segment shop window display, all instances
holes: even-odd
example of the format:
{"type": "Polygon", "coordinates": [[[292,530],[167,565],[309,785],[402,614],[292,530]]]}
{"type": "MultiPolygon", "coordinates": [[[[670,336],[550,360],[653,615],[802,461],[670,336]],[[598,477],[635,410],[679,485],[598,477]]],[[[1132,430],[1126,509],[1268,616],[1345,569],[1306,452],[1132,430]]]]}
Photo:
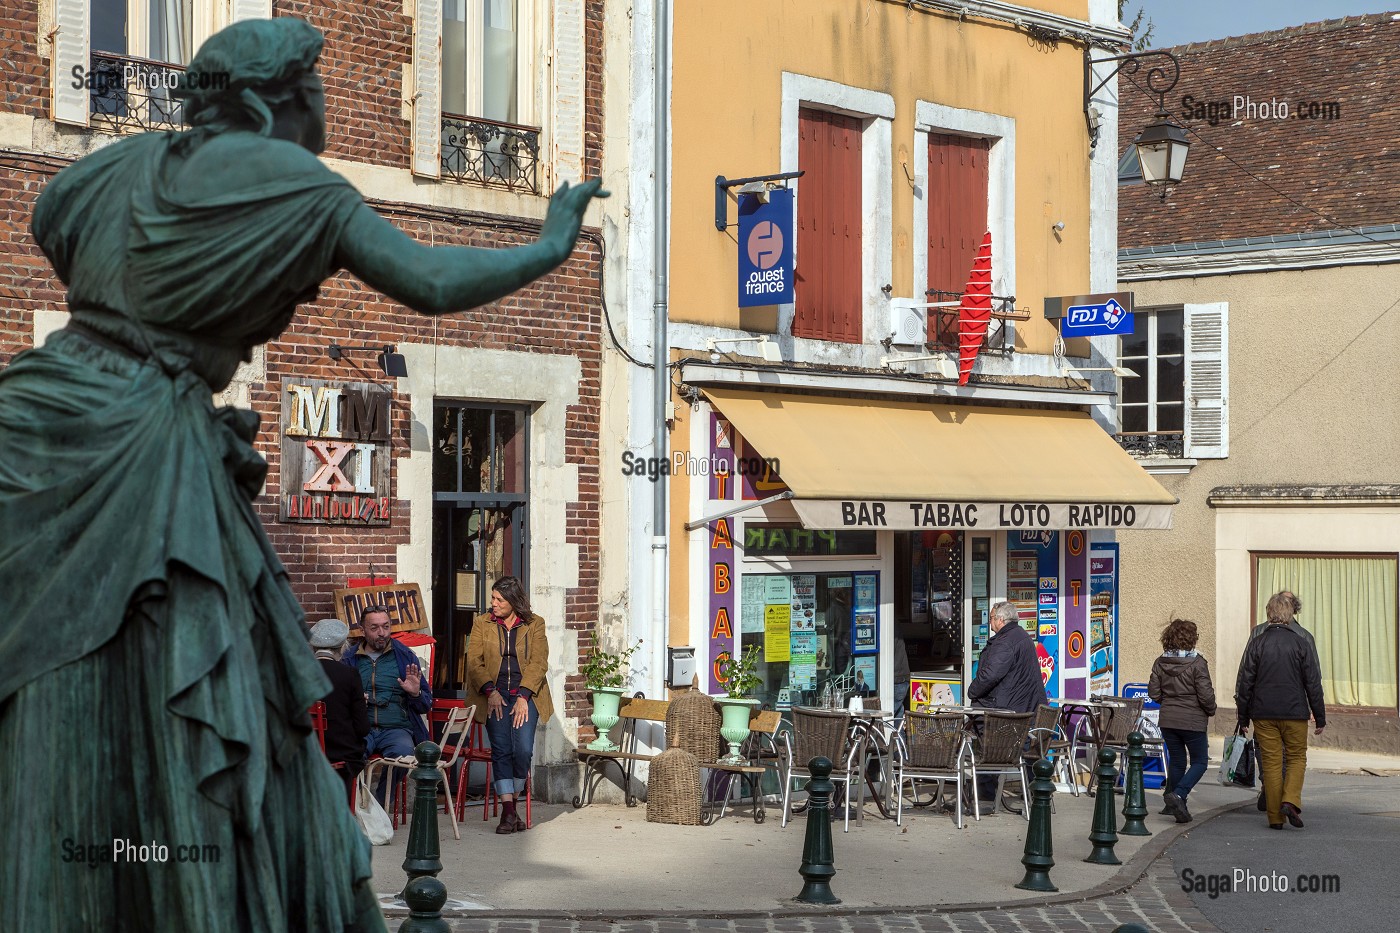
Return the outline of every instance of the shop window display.
{"type": "Polygon", "coordinates": [[[768,706],[784,709],[794,706],[819,705],[824,697],[838,692],[842,699],[856,689],[858,661],[870,694],[875,695],[875,659],[879,650],[877,621],[879,598],[878,573],[836,571],[827,573],[745,573],[742,585],[740,651],[756,644],[762,648],[762,660],[757,670],[762,683],[755,696],[768,706]]]}

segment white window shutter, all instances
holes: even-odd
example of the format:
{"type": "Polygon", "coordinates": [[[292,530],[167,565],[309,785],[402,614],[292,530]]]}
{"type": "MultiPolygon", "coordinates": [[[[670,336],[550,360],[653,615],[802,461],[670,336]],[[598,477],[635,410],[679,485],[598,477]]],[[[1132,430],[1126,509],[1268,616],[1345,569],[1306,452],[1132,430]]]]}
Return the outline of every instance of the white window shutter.
{"type": "Polygon", "coordinates": [[[1184,304],[1185,374],[1185,454],[1188,458],[1215,459],[1228,457],[1228,304],[1224,303],[1184,304]]]}
{"type": "Polygon", "coordinates": [[[272,0],[230,0],[230,22],[236,22],[253,19],[272,19],[272,0]]]}
{"type": "Polygon", "coordinates": [[[441,62],[442,0],[415,0],[412,76],[414,86],[411,104],[411,170],[414,175],[432,178],[441,178],[441,62]]]}
{"type": "Polygon", "coordinates": [[[550,128],[553,141],[553,161],[560,177],[550,180],[550,184],[565,180],[576,183],[582,180],[584,167],[584,109],[585,87],[585,12],[583,0],[560,0],[554,6],[553,107],[553,120],[550,128]]]}
{"type": "Polygon", "coordinates": [[[51,70],[51,115],[55,122],[88,126],[90,114],[89,91],[86,86],[74,87],[76,66],[85,77],[90,67],[88,0],[54,0],[55,30],[52,45],[51,70]]]}

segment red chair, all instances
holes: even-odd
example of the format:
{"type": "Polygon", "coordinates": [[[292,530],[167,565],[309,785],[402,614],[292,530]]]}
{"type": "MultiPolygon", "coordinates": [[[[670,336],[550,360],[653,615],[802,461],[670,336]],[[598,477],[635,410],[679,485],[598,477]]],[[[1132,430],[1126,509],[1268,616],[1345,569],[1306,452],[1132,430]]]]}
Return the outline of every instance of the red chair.
{"type": "MultiPolygon", "coordinates": [[[[324,755],[327,726],[326,709],[323,701],[318,700],[311,705],[309,712],[314,730],[317,736],[321,749],[324,755]]],[[[355,793],[354,782],[350,783],[348,793],[349,803],[353,810],[355,802],[355,793]]],[[[343,772],[345,766],[343,762],[331,762],[332,767],[339,772],[343,772]]]]}

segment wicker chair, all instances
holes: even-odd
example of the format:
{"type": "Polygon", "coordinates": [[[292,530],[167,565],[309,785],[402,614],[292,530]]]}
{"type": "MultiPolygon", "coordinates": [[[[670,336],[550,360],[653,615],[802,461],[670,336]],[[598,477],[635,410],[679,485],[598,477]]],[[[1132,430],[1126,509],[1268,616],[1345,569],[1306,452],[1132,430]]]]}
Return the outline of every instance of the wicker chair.
{"type": "Polygon", "coordinates": [[[1035,759],[1051,758],[1057,773],[1064,783],[1068,783],[1074,796],[1078,797],[1078,788],[1071,755],[1073,742],[1063,734],[1060,724],[1060,712],[1058,708],[1042,704],[1037,708],[1034,721],[1030,730],[1031,748],[1035,759]]]}
{"type": "Polygon", "coordinates": [[[782,818],[781,825],[785,827],[791,812],[790,808],[792,781],[796,778],[810,778],[808,763],[817,756],[826,757],[834,765],[830,779],[844,781],[844,830],[849,832],[849,816],[852,785],[856,786],[859,796],[858,805],[863,804],[863,787],[861,783],[860,742],[853,739],[850,712],[795,707],[792,711],[792,729],[781,732],[783,743],[782,780],[783,785],[782,818]]]}
{"type": "MultiPolygon", "coordinates": [[[[1028,788],[1023,768],[1024,750],[1034,714],[990,712],[984,715],[982,735],[974,742],[973,759],[971,763],[972,783],[975,788],[979,772],[998,775],[998,792],[1007,775],[1019,779],[1023,801],[1022,815],[1028,820],[1030,815],[1028,788]]],[[[974,814],[980,819],[980,804],[974,803],[974,814]]]]}
{"type": "Polygon", "coordinates": [[[916,781],[938,781],[934,801],[941,799],[944,781],[955,782],[955,821],[959,829],[963,827],[962,789],[971,755],[971,737],[964,728],[962,715],[958,713],[927,713],[907,711],[896,748],[894,767],[894,780],[896,791],[896,823],[902,826],[903,785],[908,780],[915,805],[919,807],[916,781]]]}

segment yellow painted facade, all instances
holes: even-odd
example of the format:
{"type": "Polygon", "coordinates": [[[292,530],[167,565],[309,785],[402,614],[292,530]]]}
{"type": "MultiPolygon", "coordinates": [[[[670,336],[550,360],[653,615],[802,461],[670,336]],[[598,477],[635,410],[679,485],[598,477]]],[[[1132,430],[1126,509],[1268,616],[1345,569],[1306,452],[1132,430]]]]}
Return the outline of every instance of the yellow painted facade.
{"type": "MultiPolygon", "coordinates": [[[[927,173],[927,152],[914,152],[919,101],[1011,119],[1015,124],[1015,307],[1031,311],[1031,320],[1016,325],[1016,352],[1049,354],[1056,331],[1042,316],[1044,297],[1089,293],[1090,152],[1083,114],[1083,46],[1075,41],[1041,44],[1009,25],[927,11],[889,0],[681,0],[674,5],[672,90],[670,319],[675,322],[753,331],[773,330],[753,317],[741,318],[737,302],[737,227],[721,232],[714,227],[715,176],[735,178],[781,172],[783,73],[809,77],[894,98],[888,159],[889,223],[884,231],[891,259],[891,296],[922,299],[927,283],[915,281],[915,209],[923,209],[909,176],[927,173]],[[1051,224],[1065,222],[1058,237],[1051,224]]],[[[685,521],[692,517],[690,477],[670,479],[670,643],[689,643],[691,587],[710,588],[712,581],[693,579],[685,521]]],[[[680,402],[670,436],[670,451],[689,449],[692,411],[680,402]]],[[[1089,15],[1084,0],[1041,0],[1036,8],[1082,21],[1089,15]]],[[[727,221],[736,222],[736,206],[729,200],[727,221]]]]}
{"type": "MultiPolygon", "coordinates": [[[[1089,292],[1089,146],[1082,110],[1083,49],[1076,41],[1041,44],[1011,26],[916,9],[888,0],[708,0],[676,3],[673,48],[671,320],[740,329],[736,298],[737,246],[733,229],[721,233],[714,228],[714,178],[771,174],[780,170],[782,79],[785,72],[890,95],[894,100],[890,157],[890,242],[893,297],[922,297],[927,283],[914,282],[914,185],[905,175],[923,175],[925,153],[915,153],[915,115],[919,100],[1015,120],[1015,306],[1032,311],[1032,320],[1017,326],[1017,352],[1050,353],[1055,331],[1042,317],[1043,297],[1089,292]],[[1062,220],[1066,228],[1057,236],[1051,225],[1062,220]]],[[[1087,17],[1086,3],[1041,1],[1038,8],[1079,19],[1087,17]]]]}

